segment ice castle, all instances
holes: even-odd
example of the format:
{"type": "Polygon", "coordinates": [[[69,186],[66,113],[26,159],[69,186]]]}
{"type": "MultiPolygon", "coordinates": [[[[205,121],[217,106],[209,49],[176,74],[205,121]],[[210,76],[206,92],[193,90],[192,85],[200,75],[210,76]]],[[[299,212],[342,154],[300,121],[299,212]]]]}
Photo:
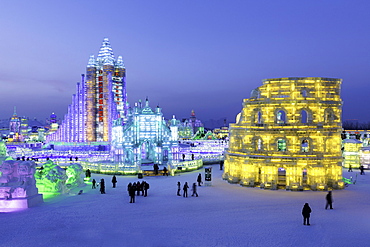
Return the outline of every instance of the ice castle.
{"type": "Polygon", "coordinates": [[[160,107],[151,110],[148,98],[143,106],[140,101],[133,108],[129,108],[126,90],[126,72],[121,55],[116,60],[108,38],[104,38],[98,56],[91,55],[87,64],[86,75],[82,75],[82,80],[76,85],[76,93],[72,98],[72,104],[68,106],[68,111],[58,130],[47,136],[47,143],[52,149],[62,152],[88,152],[87,162],[83,162],[84,166],[95,172],[119,173],[138,172],[141,168],[141,164],[146,164],[170,165],[172,160],[177,157],[179,148],[177,143],[178,137],[178,127],[174,118],[171,126],[166,126],[160,107]]]}
{"type": "Polygon", "coordinates": [[[230,141],[229,148],[226,153],[225,162],[224,178],[230,182],[252,187],[257,186],[267,189],[273,189],[284,188],[290,190],[302,190],[307,189],[316,190],[337,189],[343,188],[342,176],[341,135],[341,125],[342,101],[340,97],[341,79],[310,77],[300,78],[281,78],[264,80],[263,85],[253,91],[250,98],[243,101],[243,108],[237,119],[235,124],[230,124],[230,141]]]}

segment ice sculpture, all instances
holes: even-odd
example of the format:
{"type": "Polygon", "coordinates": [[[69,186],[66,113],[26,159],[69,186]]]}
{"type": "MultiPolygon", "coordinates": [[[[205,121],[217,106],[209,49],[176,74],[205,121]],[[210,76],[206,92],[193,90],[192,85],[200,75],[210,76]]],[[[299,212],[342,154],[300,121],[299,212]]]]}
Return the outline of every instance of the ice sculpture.
{"type": "Polygon", "coordinates": [[[5,143],[2,141],[0,141],[0,157],[5,157],[7,154],[7,149],[5,143]]]}
{"type": "Polygon", "coordinates": [[[75,187],[80,185],[83,184],[83,179],[81,178],[81,174],[83,171],[83,169],[81,165],[79,164],[71,164],[73,165],[69,165],[66,171],[66,173],[68,177],[66,183],[68,187],[75,187]]]}
{"type": "Polygon", "coordinates": [[[4,212],[13,211],[17,209],[26,208],[43,202],[42,195],[38,194],[38,190],[36,186],[35,176],[34,178],[36,164],[32,161],[22,161],[6,160],[1,163],[0,169],[1,173],[0,180],[0,212],[4,212]]]}
{"type": "Polygon", "coordinates": [[[64,193],[66,190],[66,181],[67,177],[66,172],[64,169],[59,166],[55,164],[50,160],[43,165],[43,169],[40,170],[36,176],[37,182],[37,186],[40,190],[41,192],[45,192],[64,193]]]}

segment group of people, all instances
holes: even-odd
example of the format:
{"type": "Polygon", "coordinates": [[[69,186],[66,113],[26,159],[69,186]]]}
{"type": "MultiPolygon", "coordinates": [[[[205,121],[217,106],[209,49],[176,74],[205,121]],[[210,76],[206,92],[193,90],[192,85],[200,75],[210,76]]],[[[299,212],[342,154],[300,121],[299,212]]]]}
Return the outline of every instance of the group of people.
{"type": "MultiPolygon", "coordinates": [[[[182,188],[183,190],[183,197],[188,197],[188,192],[189,186],[187,182],[185,182],[182,188]]],[[[198,197],[197,188],[197,184],[195,183],[193,183],[192,186],[192,195],[190,196],[194,196],[198,197]]],[[[181,193],[181,184],[178,180],[177,185],[177,196],[181,196],[180,191],[181,193]]],[[[200,185],[204,182],[202,182],[201,174],[199,173],[198,177],[197,177],[198,186],[202,186],[200,185]]]]}
{"type": "MultiPolygon", "coordinates": [[[[105,194],[105,183],[104,179],[101,179],[99,184],[98,185],[95,179],[93,179],[92,182],[92,189],[96,189],[96,186],[99,186],[100,188],[100,192],[101,194],[105,194]]],[[[112,187],[115,188],[116,188],[117,179],[115,175],[113,175],[112,180],[112,187]]],[[[89,170],[88,171],[87,169],[86,174],[89,172],[91,177],[91,174],[89,170]]]]}
{"type": "Polygon", "coordinates": [[[138,182],[131,183],[131,182],[129,183],[127,188],[129,196],[130,196],[130,203],[135,203],[135,195],[140,196],[141,193],[141,196],[147,197],[147,192],[150,186],[148,185],[150,184],[145,181],[140,182],[139,180],[138,182]]]}
{"type": "Polygon", "coordinates": [[[101,194],[105,194],[105,183],[104,179],[101,179],[99,184],[97,183],[95,179],[93,179],[92,182],[92,189],[96,189],[96,186],[100,186],[100,192],[101,194]]]}
{"type": "MultiPolygon", "coordinates": [[[[360,170],[360,175],[365,175],[364,168],[363,164],[362,166],[361,164],[359,168],[360,170]]],[[[351,163],[349,166],[348,172],[353,172],[351,163]]]]}
{"type": "MultiPolygon", "coordinates": [[[[308,203],[305,203],[303,208],[302,211],[303,221],[303,225],[310,225],[310,215],[312,211],[308,203]]],[[[326,196],[326,204],[325,209],[327,210],[328,208],[333,209],[332,202],[333,204],[332,193],[330,190],[326,196]]]]}

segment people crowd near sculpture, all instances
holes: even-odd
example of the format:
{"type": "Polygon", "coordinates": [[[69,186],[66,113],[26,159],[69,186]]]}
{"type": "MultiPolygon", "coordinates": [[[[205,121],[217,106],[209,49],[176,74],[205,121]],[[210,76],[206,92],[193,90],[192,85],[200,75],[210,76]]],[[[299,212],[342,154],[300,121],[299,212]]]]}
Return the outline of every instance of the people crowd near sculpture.
{"type": "Polygon", "coordinates": [[[148,190],[150,187],[149,183],[145,182],[147,181],[141,181],[143,182],[138,181],[133,183],[130,182],[127,187],[127,190],[130,197],[130,203],[135,203],[135,193],[137,196],[141,196],[139,195],[146,197],[148,196],[148,190]]]}

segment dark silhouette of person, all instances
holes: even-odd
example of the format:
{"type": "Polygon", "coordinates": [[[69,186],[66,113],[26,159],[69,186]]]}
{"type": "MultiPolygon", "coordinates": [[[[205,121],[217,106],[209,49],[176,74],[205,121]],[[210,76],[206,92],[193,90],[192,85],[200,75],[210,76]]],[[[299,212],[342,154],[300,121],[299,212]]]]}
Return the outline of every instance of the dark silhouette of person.
{"type": "Polygon", "coordinates": [[[330,190],[326,196],[326,204],[325,208],[326,210],[329,206],[331,210],[332,208],[333,210],[332,204],[333,200],[332,197],[332,193],[330,190]]]}
{"type": "Polygon", "coordinates": [[[222,159],[220,162],[220,170],[223,170],[224,161],[222,159]]]}
{"type": "Polygon", "coordinates": [[[194,154],[191,155],[192,160],[194,160],[194,154]]]}
{"type": "Polygon", "coordinates": [[[309,219],[310,217],[310,213],[312,212],[311,208],[310,208],[308,203],[305,203],[303,209],[302,208],[303,221],[304,219],[303,225],[310,225],[309,219]]]}
{"type": "Polygon", "coordinates": [[[136,187],[136,183],[135,183],[130,187],[129,191],[130,201],[130,203],[135,203],[135,199],[136,187]]]}
{"type": "Polygon", "coordinates": [[[101,194],[105,194],[105,183],[104,179],[101,179],[100,184],[100,190],[101,194]]]}
{"type": "Polygon", "coordinates": [[[132,186],[133,186],[131,182],[130,182],[127,187],[128,195],[132,186]]]}
{"type": "Polygon", "coordinates": [[[348,173],[349,172],[353,172],[352,169],[352,165],[349,165],[348,173]]]}
{"type": "Polygon", "coordinates": [[[139,191],[140,190],[142,197],[144,195],[145,185],[145,181],[142,181],[140,185],[139,191]]]}
{"type": "Polygon", "coordinates": [[[85,173],[86,178],[90,178],[91,176],[91,172],[88,168],[85,173]]]}
{"type": "Polygon", "coordinates": [[[186,181],[183,187],[183,197],[188,197],[188,189],[189,187],[187,182],[186,181]]]}
{"type": "Polygon", "coordinates": [[[364,171],[364,167],[362,164],[360,167],[360,175],[365,175],[364,171]]]}
{"type": "Polygon", "coordinates": [[[201,174],[200,172],[197,178],[198,186],[201,186],[202,181],[201,174]]]}
{"type": "Polygon", "coordinates": [[[138,196],[140,195],[141,187],[140,181],[139,180],[136,184],[137,197],[138,196]]]}
{"type": "Polygon", "coordinates": [[[180,192],[181,190],[181,184],[178,180],[177,185],[178,189],[177,190],[177,196],[181,196],[180,192]]]}
{"type": "Polygon", "coordinates": [[[112,180],[113,188],[117,188],[116,187],[117,180],[115,175],[114,174],[112,180]]]}
{"type": "Polygon", "coordinates": [[[155,174],[155,175],[159,175],[158,174],[159,167],[158,164],[154,164],[153,166],[155,174]]]}
{"type": "Polygon", "coordinates": [[[182,160],[185,160],[185,154],[182,154],[182,160]]]}
{"type": "Polygon", "coordinates": [[[92,189],[96,189],[96,181],[94,178],[92,181],[92,189]]]}
{"type": "Polygon", "coordinates": [[[192,196],[196,195],[196,197],[198,197],[197,188],[197,187],[196,183],[193,183],[192,188],[192,192],[193,190],[192,196]]]}
{"type": "Polygon", "coordinates": [[[163,176],[168,176],[168,171],[166,167],[164,167],[163,170],[163,176]]]}
{"type": "Polygon", "coordinates": [[[145,180],[143,183],[144,183],[144,197],[147,197],[147,192],[149,188],[150,188],[149,183],[148,184],[145,180]]]}

